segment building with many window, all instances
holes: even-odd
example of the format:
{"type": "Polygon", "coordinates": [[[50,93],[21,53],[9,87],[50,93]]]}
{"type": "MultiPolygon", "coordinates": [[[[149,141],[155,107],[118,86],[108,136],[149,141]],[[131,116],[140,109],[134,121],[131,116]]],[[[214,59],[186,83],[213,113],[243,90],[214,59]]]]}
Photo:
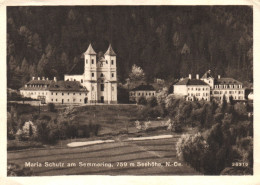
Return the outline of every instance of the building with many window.
{"type": "Polygon", "coordinates": [[[191,75],[190,74],[188,78],[181,79],[180,81],[173,85],[173,94],[178,95],[176,96],[181,96],[185,97],[186,100],[192,100],[190,101],[199,100],[203,100],[210,101],[210,86],[206,83],[198,78],[198,74],[196,79],[192,79],[191,75]]]}
{"type": "Polygon", "coordinates": [[[133,89],[129,92],[129,100],[132,102],[137,102],[140,97],[144,97],[148,99],[149,98],[155,96],[156,96],[156,91],[152,85],[145,85],[143,84],[133,89]]]}
{"type": "Polygon", "coordinates": [[[36,80],[33,76],[33,79],[24,85],[24,87],[20,88],[20,93],[25,97],[29,97],[33,99],[36,99],[41,100],[41,103],[48,103],[67,104],[83,104],[87,103],[87,89],[81,85],[78,81],[57,81],[55,77],[54,80],[51,80],[43,78],[42,79],[38,78],[36,80]]]}
{"type": "Polygon", "coordinates": [[[191,74],[190,74],[188,78],[182,79],[173,86],[174,90],[174,94],[183,96],[188,100],[203,100],[210,101],[210,99],[214,99],[216,100],[223,101],[224,97],[229,103],[230,98],[233,98],[233,100],[245,100],[245,88],[243,88],[242,83],[232,78],[221,78],[219,74],[218,77],[219,78],[215,78],[211,75],[211,71],[209,69],[200,79],[198,74],[196,75],[196,79],[192,79],[191,74]]]}
{"type": "Polygon", "coordinates": [[[219,74],[217,78],[215,78],[211,75],[211,71],[209,70],[202,76],[201,80],[202,80],[210,85],[211,89],[211,97],[217,100],[221,100],[222,101],[224,97],[229,103],[229,101],[232,96],[233,100],[245,100],[245,87],[244,89],[242,83],[232,78],[222,78],[219,74]]]}
{"type": "Polygon", "coordinates": [[[97,62],[97,55],[90,43],[88,48],[81,59],[78,63],[74,65],[69,73],[64,75],[65,81],[57,81],[56,78],[53,80],[49,80],[44,78],[35,80],[34,78],[26,84],[20,90],[21,94],[26,97],[30,97],[34,99],[39,99],[43,102],[50,103],[48,102],[65,104],[74,103],[86,103],[105,103],[109,104],[113,103],[117,103],[117,80],[116,55],[114,51],[110,45],[102,58],[97,62]]]}

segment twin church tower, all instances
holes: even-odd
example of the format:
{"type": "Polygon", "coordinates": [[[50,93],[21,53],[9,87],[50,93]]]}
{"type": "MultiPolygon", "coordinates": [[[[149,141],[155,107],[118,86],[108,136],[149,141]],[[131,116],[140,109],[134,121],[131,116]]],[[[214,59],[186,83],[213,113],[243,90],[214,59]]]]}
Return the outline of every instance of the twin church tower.
{"type": "Polygon", "coordinates": [[[84,54],[84,62],[82,61],[78,62],[72,69],[69,73],[64,75],[64,81],[79,81],[83,86],[87,88],[87,103],[106,103],[108,104],[117,103],[117,74],[116,59],[116,55],[110,44],[107,50],[102,58],[97,62],[97,54],[92,47],[91,43],[88,48],[84,54]]]}

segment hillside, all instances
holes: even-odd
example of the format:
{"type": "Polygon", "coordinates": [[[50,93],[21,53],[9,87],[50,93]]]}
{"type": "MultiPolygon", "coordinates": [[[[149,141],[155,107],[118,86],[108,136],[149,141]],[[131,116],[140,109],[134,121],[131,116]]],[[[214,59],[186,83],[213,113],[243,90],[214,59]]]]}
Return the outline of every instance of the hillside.
{"type": "Polygon", "coordinates": [[[33,76],[47,76],[51,78],[56,75],[61,80],[64,73],[68,72],[71,67],[80,60],[81,55],[91,42],[100,58],[111,42],[117,56],[118,78],[121,83],[127,78],[133,63],[143,68],[149,82],[155,78],[161,78],[166,80],[183,77],[190,73],[202,75],[208,69],[223,76],[230,76],[242,81],[252,81],[253,75],[253,25],[252,8],[247,6],[140,6],[114,6],[110,7],[100,6],[48,7],[28,7],[7,7],[7,57],[8,87],[16,89],[20,87],[33,76]]]}

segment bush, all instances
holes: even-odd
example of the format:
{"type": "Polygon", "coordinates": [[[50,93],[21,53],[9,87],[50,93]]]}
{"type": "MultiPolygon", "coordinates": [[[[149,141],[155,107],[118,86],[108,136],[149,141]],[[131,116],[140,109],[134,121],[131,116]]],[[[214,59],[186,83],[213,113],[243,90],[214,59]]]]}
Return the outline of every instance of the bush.
{"type": "Polygon", "coordinates": [[[177,157],[183,160],[199,171],[202,171],[205,162],[205,158],[207,158],[208,150],[208,144],[205,139],[204,139],[200,133],[198,133],[193,136],[189,135],[190,134],[182,135],[181,137],[178,141],[176,145],[177,155],[177,157]]]}
{"type": "Polygon", "coordinates": [[[147,102],[150,107],[156,107],[158,105],[156,97],[152,96],[154,97],[150,97],[148,100],[148,102],[147,102]]]}
{"type": "Polygon", "coordinates": [[[163,115],[163,111],[160,106],[153,107],[145,106],[147,107],[143,107],[139,113],[139,117],[144,120],[145,119],[156,119],[156,118],[161,116],[163,115]]]}
{"type": "Polygon", "coordinates": [[[32,176],[33,174],[32,170],[29,168],[27,168],[23,167],[23,168],[17,164],[12,163],[8,163],[7,166],[7,176],[32,176]]]}
{"type": "Polygon", "coordinates": [[[147,103],[147,101],[145,97],[143,96],[142,96],[138,99],[137,104],[142,105],[146,105],[147,103]]]}

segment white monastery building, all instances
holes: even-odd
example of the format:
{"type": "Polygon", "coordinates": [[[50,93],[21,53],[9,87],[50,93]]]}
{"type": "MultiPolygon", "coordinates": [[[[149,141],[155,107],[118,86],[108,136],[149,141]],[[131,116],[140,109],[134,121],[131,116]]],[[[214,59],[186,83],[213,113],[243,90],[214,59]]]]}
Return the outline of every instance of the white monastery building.
{"type": "Polygon", "coordinates": [[[205,83],[204,81],[200,80],[198,75],[196,75],[196,79],[192,79],[191,74],[190,74],[188,78],[183,79],[176,83],[173,87],[174,94],[179,96],[183,96],[187,99],[186,100],[196,101],[194,100],[203,100],[210,101],[210,88],[209,84],[205,83]]]}
{"type": "Polygon", "coordinates": [[[232,78],[222,78],[219,74],[217,78],[215,78],[211,75],[211,71],[209,70],[202,76],[201,80],[202,80],[210,85],[211,89],[211,96],[215,98],[216,100],[220,100],[222,101],[224,97],[229,103],[230,96],[231,98],[232,96],[233,100],[245,100],[245,87],[244,89],[242,83],[232,78]]]}
{"type": "Polygon", "coordinates": [[[68,81],[57,81],[55,77],[54,80],[49,80],[44,78],[40,79],[41,78],[35,79],[33,76],[33,79],[27,83],[26,83],[24,87],[20,88],[20,93],[25,97],[29,97],[29,98],[41,100],[41,103],[49,103],[70,104],[80,104],[87,103],[87,89],[80,84],[79,82],[75,81],[72,82],[68,81]]]}
{"type": "Polygon", "coordinates": [[[197,73],[196,78],[197,79],[192,79],[191,75],[190,73],[189,78],[182,79],[173,86],[174,90],[173,91],[174,94],[183,96],[188,100],[203,100],[210,101],[210,99],[214,99],[218,100],[223,101],[224,97],[229,103],[229,101],[231,97],[235,100],[245,100],[245,88],[242,87],[242,83],[232,78],[221,78],[219,74],[218,77],[219,78],[215,78],[211,75],[211,71],[209,69],[199,80],[199,76],[197,73]]]}
{"type": "Polygon", "coordinates": [[[71,71],[63,76],[65,81],[57,81],[55,77],[54,80],[49,80],[44,78],[35,80],[34,78],[26,84],[20,90],[21,94],[26,97],[30,97],[34,99],[40,99],[46,103],[59,103],[63,104],[68,103],[82,104],[103,103],[111,104],[113,103],[117,103],[117,90],[116,55],[110,44],[108,49],[104,55],[98,62],[96,53],[90,44],[87,50],[83,55],[83,59],[73,66],[71,71]]]}

